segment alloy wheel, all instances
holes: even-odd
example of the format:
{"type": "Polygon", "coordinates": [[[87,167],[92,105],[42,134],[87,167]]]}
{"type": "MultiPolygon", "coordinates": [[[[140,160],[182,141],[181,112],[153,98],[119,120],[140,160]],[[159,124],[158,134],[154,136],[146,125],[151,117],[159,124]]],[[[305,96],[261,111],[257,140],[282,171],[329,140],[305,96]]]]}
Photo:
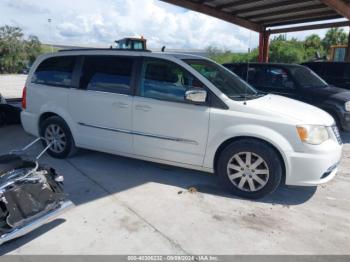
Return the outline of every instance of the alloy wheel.
{"type": "Polygon", "coordinates": [[[65,150],[67,143],[67,139],[66,135],[60,126],[55,124],[51,124],[47,126],[45,132],[45,137],[48,142],[48,143],[52,143],[52,146],[50,148],[53,152],[58,153],[58,154],[63,152],[65,150]]]}
{"type": "Polygon", "coordinates": [[[250,192],[255,192],[260,190],[265,187],[269,179],[269,169],[267,164],[263,158],[257,154],[250,152],[241,152],[234,155],[229,161],[227,167],[227,174],[232,184],[239,189],[243,191],[250,192]]]}

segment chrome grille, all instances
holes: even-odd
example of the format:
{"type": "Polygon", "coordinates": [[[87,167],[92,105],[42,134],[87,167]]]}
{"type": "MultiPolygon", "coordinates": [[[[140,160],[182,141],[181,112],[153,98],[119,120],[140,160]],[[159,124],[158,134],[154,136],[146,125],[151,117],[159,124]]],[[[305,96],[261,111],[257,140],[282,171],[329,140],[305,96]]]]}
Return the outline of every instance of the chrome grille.
{"type": "Polygon", "coordinates": [[[339,130],[335,124],[333,127],[332,125],[332,129],[335,136],[337,140],[340,145],[343,143],[340,135],[339,130]]]}

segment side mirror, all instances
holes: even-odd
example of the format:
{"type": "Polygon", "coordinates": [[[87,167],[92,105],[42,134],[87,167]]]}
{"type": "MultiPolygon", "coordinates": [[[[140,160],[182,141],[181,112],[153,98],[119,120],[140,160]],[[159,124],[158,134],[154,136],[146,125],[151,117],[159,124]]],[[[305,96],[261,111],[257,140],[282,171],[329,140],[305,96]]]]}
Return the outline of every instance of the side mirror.
{"type": "Polygon", "coordinates": [[[207,95],[207,91],[199,89],[190,89],[185,92],[185,100],[190,102],[197,103],[205,103],[206,101],[207,95]]]}

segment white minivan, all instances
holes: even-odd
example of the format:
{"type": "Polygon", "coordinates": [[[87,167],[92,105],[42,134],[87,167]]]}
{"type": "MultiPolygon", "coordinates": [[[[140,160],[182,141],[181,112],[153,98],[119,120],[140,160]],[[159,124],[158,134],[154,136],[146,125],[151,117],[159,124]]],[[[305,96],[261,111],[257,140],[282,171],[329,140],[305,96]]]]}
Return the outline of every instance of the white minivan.
{"type": "Polygon", "coordinates": [[[52,145],[48,151],[51,156],[58,158],[66,158],[78,148],[84,148],[203,171],[216,173],[227,188],[236,195],[247,198],[258,198],[274,191],[280,184],[312,186],[330,181],[336,174],[342,151],[342,142],[332,117],[324,111],[310,105],[280,96],[261,94],[237,76],[220,65],[208,59],[192,55],[106,49],[68,50],[39,57],[32,67],[23,92],[23,110],[21,117],[24,129],[32,135],[45,137],[52,145]]]}

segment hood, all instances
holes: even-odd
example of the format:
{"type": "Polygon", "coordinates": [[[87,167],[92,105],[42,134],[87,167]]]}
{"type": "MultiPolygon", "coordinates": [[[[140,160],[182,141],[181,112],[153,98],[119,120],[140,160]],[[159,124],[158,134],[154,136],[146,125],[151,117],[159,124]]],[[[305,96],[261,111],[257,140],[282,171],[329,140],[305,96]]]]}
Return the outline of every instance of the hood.
{"type": "Polygon", "coordinates": [[[350,91],[346,89],[336,87],[332,86],[327,86],[329,87],[319,88],[304,88],[303,90],[309,94],[309,95],[321,97],[327,99],[334,99],[340,101],[347,102],[345,101],[350,101],[350,91]]]}
{"type": "Polygon", "coordinates": [[[247,101],[248,106],[257,110],[263,111],[295,120],[301,124],[305,124],[320,125],[330,126],[334,124],[334,119],[326,112],[318,108],[308,104],[292,99],[282,96],[270,94],[260,98],[252,100],[247,101]]]}

